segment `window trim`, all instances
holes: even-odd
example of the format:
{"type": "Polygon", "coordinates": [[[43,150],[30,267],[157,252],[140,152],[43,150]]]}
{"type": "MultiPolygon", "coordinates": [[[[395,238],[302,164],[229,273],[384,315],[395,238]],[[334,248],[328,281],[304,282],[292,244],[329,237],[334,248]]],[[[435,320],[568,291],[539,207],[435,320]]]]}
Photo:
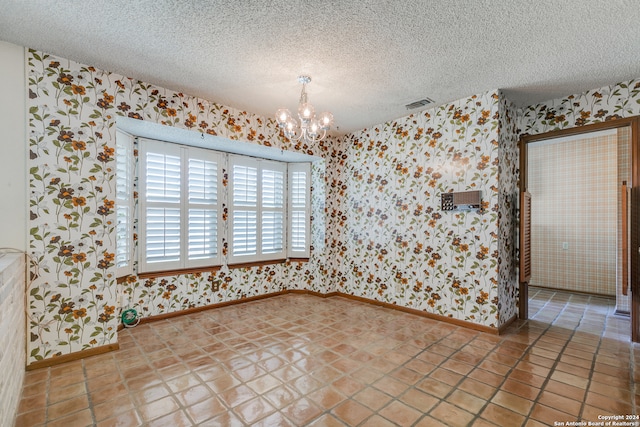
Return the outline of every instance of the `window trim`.
{"type": "Polygon", "coordinates": [[[311,163],[290,163],[288,166],[288,187],[289,203],[287,209],[288,216],[287,223],[288,228],[287,233],[288,233],[287,258],[292,259],[306,259],[310,258],[311,246],[311,163]],[[303,211],[305,220],[305,249],[301,251],[295,250],[292,241],[294,237],[292,213],[298,211],[303,211]],[[291,196],[294,189],[294,175],[300,172],[305,173],[305,179],[306,183],[305,190],[305,204],[304,208],[294,207],[294,197],[291,196]]]}
{"type": "Polygon", "coordinates": [[[116,128],[116,189],[116,252],[115,264],[116,268],[116,277],[123,277],[134,273],[134,261],[135,243],[134,236],[134,222],[136,217],[134,195],[134,181],[136,176],[134,150],[134,136],[116,128]],[[126,251],[124,263],[121,265],[118,259],[120,249],[118,243],[121,239],[118,234],[119,219],[118,214],[118,209],[123,206],[126,207],[129,213],[125,226],[127,235],[126,240],[128,251],[126,251]],[[125,199],[119,197],[118,186],[119,181],[117,172],[120,167],[118,163],[123,160],[126,162],[125,168],[128,178],[124,184],[126,188],[123,192],[130,196],[125,199]]]}
{"type": "Polygon", "coordinates": [[[243,264],[266,261],[286,259],[287,248],[289,244],[287,236],[287,192],[287,173],[288,167],[287,163],[230,154],[228,158],[229,175],[228,206],[229,211],[228,240],[229,244],[228,259],[228,265],[243,264]],[[245,210],[256,210],[256,253],[252,255],[234,255],[234,230],[235,212],[245,210]],[[234,169],[235,165],[256,168],[257,175],[256,198],[256,208],[248,206],[235,206],[233,201],[235,188],[234,169]],[[282,250],[275,252],[263,253],[263,231],[262,224],[264,212],[282,212],[282,250]],[[283,199],[281,208],[272,208],[264,206],[263,187],[263,174],[264,170],[275,170],[283,173],[283,199]]]}
{"type": "Polygon", "coordinates": [[[138,177],[141,196],[139,202],[139,220],[140,224],[138,246],[138,270],[140,274],[157,272],[220,266],[222,262],[222,233],[220,229],[222,222],[222,202],[219,194],[217,195],[216,214],[217,241],[216,246],[216,256],[203,259],[189,259],[188,248],[189,224],[188,217],[190,208],[188,188],[189,159],[200,157],[217,162],[216,187],[218,191],[222,188],[222,163],[223,159],[219,152],[215,151],[144,138],[139,138],[140,172],[138,177]],[[177,260],[152,262],[148,262],[146,245],[147,233],[147,211],[149,205],[159,207],[171,208],[175,206],[180,211],[180,227],[179,256],[177,260]],[[176,205],[169,202],[151,202],[147,200],[147,181],[145,175],[147,168],[147,154],[150,150],[150,146],[154,146],[155,150],[168,154],[178,156],[180,160],[180,201],[176,205]]]}
{"type": "MultiPolygon", "coordinates": [[[[140,200],[135,200],[132,196],[129,200],[135,210],[131,219],[132,233],[138,228],[139,239],[134,239],[129,264],[129,270],[118,272],[118,279],[134,274],[140,277],[156,277],[194,272],[216,271],[222,267],[237,268],[287,262],[291,260],[298,262],[308,261],[310,257],[311,237],[311,161],[282,161],[263,158],[242,154],[237,154],[218,149],[207,148],[175,141],[170,142],[154,138],[136,137],[123,132],[137,142],[131,144],[131,156],[133,167],[132,182],[140,188],[140,200]],[[218,210],[217,221],[218,259],[215,263],[206,260],[199,265],[177,264],[172,265],[162,262],[151,268],[143,259],[144,253],[143,242],[146,238],[146,228],[145,201],[146,183],[144,183],[145,166],[144,159],[146,151],[144,141],[149,141],[153,144],[166,144],[181,152],[192,150],[218,156],[218,210]],[[233,182],[230,171],[233,157],[248,159],[259,164],[270,165],[274,164],[284,171],[283,236],[283,251],[252,257],[232,257],[232,208],[231,203],[233,182]],[[307,171],[306,204],[306,252],[291,251],[290,190],[292,171],[302,169],[307,171]],[[141,153],[139,157],[133,153],[136,149],[141,153]]],[[[180,259],[185,259],[188,255],[186,250],[181,248],[180,259]]],[[[181,168],[181,176],[189,171],[183,164],[181,168]]],[[[181,157],[181,164],[188,163],[188,157],[181,157]]],[[[188,218],[181,214],[181,219],[188,224],[188,218]]],[[[183,178],[181,186],[186,185],[183,178]]],[[[180,204],[181,213],[183,208],[183,203],[180,204]]],[[[186,237],[180,236],[183,241],[186,237]]]]}

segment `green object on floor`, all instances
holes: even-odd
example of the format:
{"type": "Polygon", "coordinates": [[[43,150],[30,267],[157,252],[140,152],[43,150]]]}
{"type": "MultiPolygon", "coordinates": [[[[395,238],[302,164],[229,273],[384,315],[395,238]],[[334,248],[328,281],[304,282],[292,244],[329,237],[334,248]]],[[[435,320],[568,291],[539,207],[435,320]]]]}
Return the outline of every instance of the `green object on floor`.
{"type": "Polygon", "coordinates": [[[122,322],[125,327],[133,327],[137,325],[140,321],[140,319],[136,310],[134,309],[127,309],[122,312],[121,318],[122,322]]]}

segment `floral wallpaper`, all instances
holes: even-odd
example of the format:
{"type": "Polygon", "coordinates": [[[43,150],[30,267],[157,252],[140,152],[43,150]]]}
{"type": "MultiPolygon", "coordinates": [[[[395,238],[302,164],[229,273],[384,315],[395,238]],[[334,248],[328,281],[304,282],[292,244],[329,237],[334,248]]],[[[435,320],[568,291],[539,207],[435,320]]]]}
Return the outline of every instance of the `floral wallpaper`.
{"type": "Polygon", "coordinates": [[[144,317],[293,288],[324,292],[324,239],[326,226],[324,216],[324,161],[314,164],[312,175],[312,257],[310,262],[279,264],[252,268],[224,269],[214,274],[189,274],[151,279],[139,279],[134,276],[121,286],[116,284],[114,263],[115,251],[115,133],[117,116],[123,116],[254,143],[321,156],[333,142],[313,147],[291,142],[281,137],[274,122],[255,115],[229,108],[30,49],[28,53],[28,90],[30,235],[29,250],[34,259],[32,291],[28,297],[29,319],[29,363],[56,356],[116,342],[121,308],[134,307],[144,317]]]}
{"type": "Polygon", "coordinates": [[[502,95],[496,91],[474,96],[352,134],[345,138],[341,148],[331,153],[332,178],[327,180],[331,194],[328,201],[330,255],[330,275],[340,292],[408,307],[496,328],[515,312],[515,307],[501,305],[500,297],[504,295],[507,304],[514,305],[516,296],[511,252],[501,258],[499,250],[512,244],[513,208],[507,201],[512,199],[517,177],[517,150],[514,109],[505,102],[500,102],[502,95]],[[444,212],[440,210],[440,194],[444,192],[482,190],[483,212],[444,212]],[[507,109],[508,117],[501,120],[501,109],[507,109]],[[501,160],[507,164],[501,169],[501,160]],[[500,126],[506,127],[503,135],[500,126]]]}
{"type": "Polygon", "coordinates": [[[519,111],[518,127],[521,133],[533,135],[555,130],[566,129],[596,123],[640,115],[640,78],[616,84],[561,98],[530,106],[519,111]]]}
{"type": "Polygon", "coordinates": [[[498,302],[500,317],[499,327],[518,314],[519,282],[519,272],[517,267],[519,260],[518,246],[519,202],[519,175],[520,171],[519,134],[517,128],[517,109],[500,91],[499,108],[499,156],[498,167],[499,185],[498,220],[499,237],[498,248],[499,293],[498,302]]]}
{"type": "Polygon", "coordinates": [[[491,327],[499,327],[516,312],[517,283],[513,266],[514,218],[513,193],[518,178],[515,110],[499,90],[483,93],[340,138],[333,138],[312,147],[283,139],[272,120],[33,50],[28,52],[29,123],[30,253],[35,258],[32,289],[29,299],[29,363],[116,342],[121,309],[133,307],[145,317],[290,289],[305,289],[321,293],[340,292],[422,310],[491,327]],[[312,167],[312,257],[308,263],[297,262],[143,279],[133,276],[116,285],[114,261],[115,245],[115,134],[118,116],[128,117],[324,157],[312,167]],[[482,190],[483,212],[441,212],[439,205],[442,191],[482,190]]]}

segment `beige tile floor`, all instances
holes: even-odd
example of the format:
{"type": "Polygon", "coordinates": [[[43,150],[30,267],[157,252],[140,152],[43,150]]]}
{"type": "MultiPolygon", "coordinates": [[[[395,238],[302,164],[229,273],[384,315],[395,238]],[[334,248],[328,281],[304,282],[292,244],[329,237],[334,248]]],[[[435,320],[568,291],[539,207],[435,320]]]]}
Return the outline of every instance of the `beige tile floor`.
{"type": "Polygon", "coordinates": [[[533,426],[552,425],[556,421],[596,421],[599,415],[635,414],[640,369],[635,369],[640,352],[629,340],[629,318],[614,316],[614,300],[531,288],[530,293],[530,321],[514,323],[504,335],[496,336],[340,297],[325,298],[295,294],[280,296],[142,325],[120,332],[118,351],[27,373],[16,426],[194,426],[410,426],[465,425],[533,426]]]}

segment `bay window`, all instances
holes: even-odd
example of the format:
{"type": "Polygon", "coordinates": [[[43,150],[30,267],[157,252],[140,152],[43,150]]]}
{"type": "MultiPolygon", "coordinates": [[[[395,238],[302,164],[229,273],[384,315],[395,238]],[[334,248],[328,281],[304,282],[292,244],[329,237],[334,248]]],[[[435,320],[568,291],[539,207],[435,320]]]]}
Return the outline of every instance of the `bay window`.
{"type": "Polygon", "coordinates": [[[135,178],[132,141],[119,137],[117,147],[117,260],[130,269],[118,270],[118,276],[132,273],[133,247],[131,225],[137,216],[139,226],[137,246],[138,273],[147,273],[183,270],[297,258],[309,258],[310,251],[310,163],[288,163],[143,138],[136,138],[139,154],[138,182],[139,194],[137,213],[134,213],[132,191],[129,184],[135,178]],[[222,251],[225,241],[228,251],[222,251]]]}

